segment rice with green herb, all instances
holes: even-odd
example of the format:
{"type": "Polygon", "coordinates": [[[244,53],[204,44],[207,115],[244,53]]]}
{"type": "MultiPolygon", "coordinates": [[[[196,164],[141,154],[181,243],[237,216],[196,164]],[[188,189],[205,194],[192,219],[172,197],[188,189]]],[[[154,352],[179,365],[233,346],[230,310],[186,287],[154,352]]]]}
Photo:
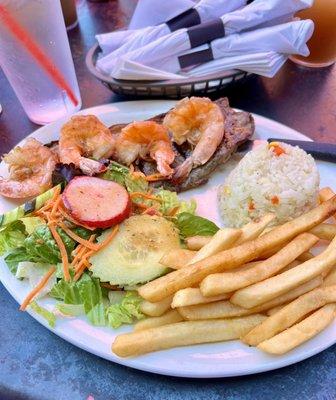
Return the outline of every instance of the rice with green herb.
{"type": "Polygon", "coordinates": [[[239,227],[270,212],[277,214],[273,225],[283,223],[300,215],[316,206],[318,198],[319,184],[319,174],[314,159],[303,150],[283,143],[271,143],[262,145],[245,155],[220,188],[218,194],[220,212],[226,226],[239,227]]]}

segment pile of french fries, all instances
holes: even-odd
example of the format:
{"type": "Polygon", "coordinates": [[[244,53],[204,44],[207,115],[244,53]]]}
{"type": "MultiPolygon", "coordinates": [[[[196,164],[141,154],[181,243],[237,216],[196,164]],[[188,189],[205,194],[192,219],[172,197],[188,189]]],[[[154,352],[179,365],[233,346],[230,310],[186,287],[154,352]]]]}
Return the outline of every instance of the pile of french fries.
{"type": "Polygon", "coordinates": [[[275,215],[269,214],[239,229],[222,228],[212,237],[192,237],[187,239],[187,248],[169,253],[162,258],[161,263],[173,269],[170,273],[140,287],[139,294],[143,297],[142,310],[148,317],[135,325],[133,332],[117,336],[111,350],[120,357],[128,357],[179,346],[239,339],[251,346],[256,346],[267,353],[281,355],[293,349],[317,334],[330,324],[336,315],[336,225],[324,222],[336,213],[336,197],[330,188],[320,190],[320,205],[299,217],[280,226],[268,228],[275,215]],[[321,240],[327,241],[327,247],[315,257],[310,251],[321,240]]]}

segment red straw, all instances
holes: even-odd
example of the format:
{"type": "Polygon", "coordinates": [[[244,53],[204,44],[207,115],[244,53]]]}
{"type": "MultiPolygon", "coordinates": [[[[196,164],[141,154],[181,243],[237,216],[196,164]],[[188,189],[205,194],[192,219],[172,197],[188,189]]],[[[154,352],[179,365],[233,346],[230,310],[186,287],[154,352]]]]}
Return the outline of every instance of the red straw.
{"type": "Polygon", "coordinates": [[[0,16],[3,20],[5,24],[11,32],[25,47],[38,63],[52,79],[56,85],[66,92],[72,103],[76,106],[78,105],[78,100],[62,75],[55,66],[47,57],[39,47],[28,34],[15,20],[6,9],[4,6],[0,5],[0,16]]]}

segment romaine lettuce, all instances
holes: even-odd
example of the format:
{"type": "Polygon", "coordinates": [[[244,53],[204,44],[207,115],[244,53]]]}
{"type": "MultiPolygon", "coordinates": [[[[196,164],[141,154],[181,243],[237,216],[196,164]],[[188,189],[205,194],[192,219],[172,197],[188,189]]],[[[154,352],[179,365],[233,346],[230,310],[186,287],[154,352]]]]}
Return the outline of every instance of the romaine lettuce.
{"type": "MultiPolygon", "coordinates": [[[[47,225],[41,225],[36,228],[34,232],[25,239],[24,244],[25,248],[31,259],[37,262],[55,264],[61,261],[61,256],[60,251],[57,244],[52,235],[50,230],[47,225]]],[[[57,228],[57,232],[58,232],[64,244],[67,251],[69,258],[75,246],[75,241],[68,236],[61,228],[57,228]]]]}
{"type": "Polygon", "coordinates": [[[45,319],[46,319],[48,323],[51,327],[55,327],[56,320],[56,316],[51,312],[37,304],[34,300],[30,305],[30,308],[34,310],[34,311],[45,319]]]}
{"type": "Polygon", "coordinates": [[[129,168],[126,167],[114,161],[109,164],[108,169],[101,177],[104,179],[113,181],[118,183],[122,185],[126,188],[129,193],[136,192],[147,192],[149,186],[147,181],[142,177],[131,174],[129,168]]]}
{"type": "Polygon", "coordinates": [[[172,192],[168,190],[161,189],[154,194],[162,199],[159,211],[163,213],[164,215],[176,207],[179,207],[176,214],[179,214],[183,212],[187,212],[193,214],[195,213],[197,205],[195,200],[193,198],[189,201],[184,201],[180,200],[176,192],[172,192]]]}
{"type": "Polygon", "coordinates": [[[24,224],[26,233],[28,234],[32,234],[38,226],[45,225],[46,225],[46,223],[42,218],[38,217],[24,217],[19,220],[24,224]]]}
{"type": "MultiPolygon", "coordinates": [[[[51,264],[44,264],[25,261],[18,263],[16,274],[16,277],[20,279],[25,278],[29,280],[29,284],[32,289],[40,282],[42,278],[50,268],[51,264]]],[[[56,283],[56,277],[54,273],[49,279],[45,286],[43,288],[38,294],[38,298],[42,297],[50,292],[50,291],[56,283]]]]}
{"type": "Polygon", "coordinates": [[[67,283],[64,279],[59,280],[57,284],[53,288],[50,293],[50,296],[59,300],[63,300],[65,304],[77,305],[81,305],[89,321],[94,325],[105,326],[105,306],[103,300],[102,291],[100,285],[99,280],[95,278],[91,278],[88,273],[84,273],[80,279],[76,282],[72,281],[67,283]]]}
{"type": "Polygon", "coordinates": [[[135,292],[127,292],[123,298],[120,303],[112,304],[106,309],[107,325],[113,328],[117,328],[124,324],[129,324],[133,323],[135,319],[142,319],[144,316],[140,310],[140,305],[142,301],[139,295],[135,292]]]}
{"type": "Polygon", "coordinates": [[[84,310],[84,306],[81,304],[72,304],[58,303],[55,307],[57,311],[58,311],[67,316],[74,316],[72,317],[79,316],[85,314],[84,310]]]}
{"type": "Polygon", "coordinates": [[[25,228],[24,224],[20,221],[15,221],[5,226],[0,229],[0,256],[4,255],[12,250],[17,248],[23,246],[24,242],[26,238],[25,228]]]}

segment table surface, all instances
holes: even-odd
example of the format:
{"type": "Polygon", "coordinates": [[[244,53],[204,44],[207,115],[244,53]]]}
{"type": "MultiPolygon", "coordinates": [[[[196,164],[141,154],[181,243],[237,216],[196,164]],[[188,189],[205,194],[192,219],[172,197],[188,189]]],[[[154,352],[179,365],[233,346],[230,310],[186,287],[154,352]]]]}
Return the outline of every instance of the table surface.
{"type": "MultiPolygon", "coordinates": [[[[94,356],[64,341],[41,326],[27,314],[18,311],[18,305],[0,285],[0,399],[70,400],[85,400],[91,395],[95,400],[126,399],[205,399],[209,400],[254,399],[336,399],[336,345],[316,356],[295,365],[272,372],[240,378],[199,380],[164,377],[141,372],[117,365],[94,356]]],[[[251,77],[245,83],[220,94],[228,96],[232,106],[256,113],[281,122],[317,140],[336,143],[335,129],[336,125],[336,67],[315,70],[305,69],[288,62],[274,79],[251,77]]],[[[72,50],[84,108],[117,101],[130,100],[113,94],[90,75],[85,66],[85,54],[95,41],[94,34],[125,27],[137,0],[121,0],[93,4],[82,0],[78,4],[79,26],[68,33],[72,50]]],[[[38,127],[29,121],[3,74],[0,71],[0,102],[3,107],[3,113],[0,117],[0,154],[7,152],[19,141],[38,127]]]]}

